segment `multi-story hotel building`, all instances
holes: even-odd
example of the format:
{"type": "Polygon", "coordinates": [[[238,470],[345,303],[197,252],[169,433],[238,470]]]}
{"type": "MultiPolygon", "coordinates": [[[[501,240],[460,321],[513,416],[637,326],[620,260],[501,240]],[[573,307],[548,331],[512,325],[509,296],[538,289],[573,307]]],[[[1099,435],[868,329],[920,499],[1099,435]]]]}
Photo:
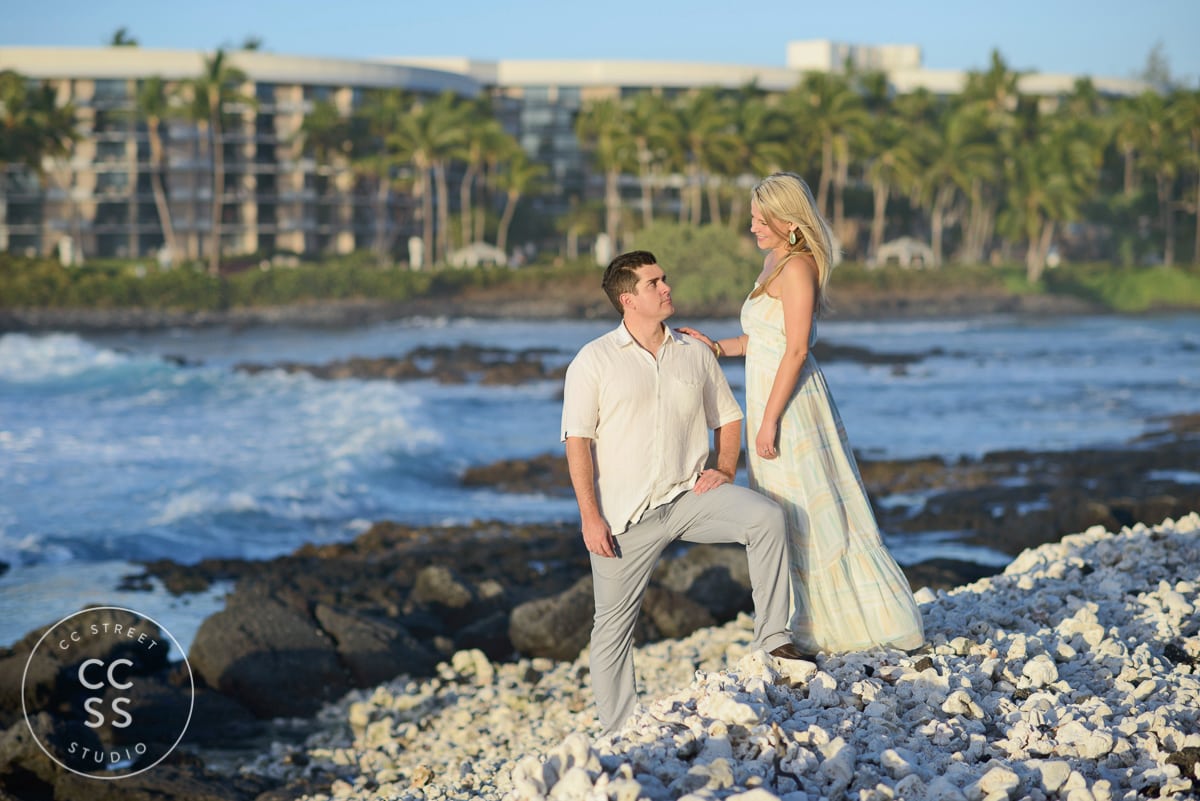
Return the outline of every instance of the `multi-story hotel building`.
{"type": "MultiPolygon", "coordinates": [[[[896,92],[925,87],[940,95],[961,90],[966,73],[923,69],[918,46],[861,47],[816,41],[790,43],[784,67],[629,61],[555,61],[407,58],[348,60],[282,55],[259,51],[229,51],[226,57],[247,76],[240,93],[256,99],[223,134],[226,177],[221,216],[222,251],[231,254],[260,252],[345,253],[369,247],[374,233],[366,199],[355,199],[349,165],[330,168],[303,157],[298,134],[306,114],[317,100],[330,100],[348,114],[370,88],[395,88],[429,95],[449,90],[468,98],[488,93],[496,100],[499,116],[532,158],[546,166],[551,184],[560,196],[587,191],[587,165],[575,134],[575,118],[591,98],[618,98],[650,88],[670,95],[707,86],[737,88],[751,83],[770,91],[786,91],[809,70],[838,71],[847,64],[884,71],[896,92]]],[[[0,252],[145,258],[162,246],[162,229],[152,195],[149,136],[133,112],[139,83],[154,76],[178,83],[200,76],[207,53],[126,47],[84,48],[0,47],[0,70],[13,70],[33,80],[50,82],[60,102],[74,104],[80,138],[67,157],[47,162],[41,177],[15,165],[0,165],[6,171],[0,184],[0,252]]],[[[211,227],[213,159],[203,144],[203,128],[177,118],[167,122],[166,184],[172,221],[188,257],[202,256],[211,227]]],[[[1023,75],[1022,91],[1049,95],[1069,91],[1075,76],[1023,75]]],[[[1139,82],[1096,78],[1097,89],[1107,94],[1128,94],[1144,88],[1139,82]]]]}

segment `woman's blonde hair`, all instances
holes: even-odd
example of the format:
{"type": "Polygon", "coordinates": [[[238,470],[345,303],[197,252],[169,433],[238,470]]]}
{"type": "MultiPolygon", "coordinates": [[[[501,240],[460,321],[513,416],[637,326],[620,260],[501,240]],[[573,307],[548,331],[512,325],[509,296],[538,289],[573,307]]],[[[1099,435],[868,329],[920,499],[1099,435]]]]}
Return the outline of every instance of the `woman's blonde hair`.
{"type": "Polygon", "coordinates": [[[778,172],[763,178],[753,189],[751,195],[769,228],[778,235],[787,240],[791,225],[798,228],[796,244],[789,246],[789,252],[796,253],[807,251],[814,257],[818,271],[818,309],[824,311],[826,307],[826,285],[832,270],[839,260],[840,255],[837,251],[829,224],[818,211],[811,190],[802,177],[792,172],[778,172]]]}

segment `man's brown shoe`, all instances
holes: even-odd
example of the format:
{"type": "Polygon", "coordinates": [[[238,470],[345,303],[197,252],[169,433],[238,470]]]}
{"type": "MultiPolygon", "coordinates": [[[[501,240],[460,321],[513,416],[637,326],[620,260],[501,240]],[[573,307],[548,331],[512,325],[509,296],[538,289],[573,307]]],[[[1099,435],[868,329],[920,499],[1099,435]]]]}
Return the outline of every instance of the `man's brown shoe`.
{"type": "Polygon", "coordinates": [[[784,659],[808,661],[815,664],[816,660],[816,655],[802,652],[793,644],[789,642],[777,647],[770,652],[771,656],[784,659]]]}

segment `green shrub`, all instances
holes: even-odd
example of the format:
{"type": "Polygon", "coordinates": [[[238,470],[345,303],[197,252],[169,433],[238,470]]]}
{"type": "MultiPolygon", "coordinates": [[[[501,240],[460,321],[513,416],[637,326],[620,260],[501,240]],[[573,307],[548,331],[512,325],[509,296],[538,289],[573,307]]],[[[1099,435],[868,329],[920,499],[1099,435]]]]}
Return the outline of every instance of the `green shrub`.
{"type": "Polygon", "coordinates": [[[1139,312],[1153,310],[1200,308],[1200,273],[1195,269],[1156,266],[1115,268],[1107,265],[1072,265],[1046,272],[1043,280],[1049,292],[1080,297],[1118,312],[1139,312]]]}
{"type": "MultiPolygon", "coordinates": [[[[66,269],[53,259],[32,259],[0,253],[0,306],[36,308],[137,308],[195,311],[350,300],[402,302],[421,297],[450,297],[475,288],[508,287],[515,291],[544,292],[556,287],[570,291],[583,284],[598,293],[602,269],[585,257],[566,264],[536,264],[514,270],[490,267],[412,271],[402,267],[379,266],[373,257],[359,253],[265,270],[255,267],[216,279],[197,264],[161,270],[142,261],[103,261],[66,269]]],[[[1118,312],[1177,308],[1200,309],[1200,272],[1196,268],[1118,267],[1107,265],[1067,265],[1046,272],[1038,284],[1027,284],[1022,265],[988,266],[948,265],[939,269],[868,268],[854,262],[837,266],[831,278],[831,297],[861,289],[884,292],[989,291],[1011,294],[1044,293],[1074,295],[1118,312]]],[[[724,226],[690,226],[660,221],[635,234],[629,247],[654,251],[667,274],[679,312],[688,316],[735,314],[761,268],[762,254],[740,233],[724,226]]]]}
{"type": "Polygon", "coordinates": [[[630,249],[647,250],[654,253],[667,276],[676,306],[684,315],[703,315],[737,308],[748,293],[761,268],[762,255],[742,233],[724,226],[694,226],[663,222],[657,222],[636,233],[630,249]]]}

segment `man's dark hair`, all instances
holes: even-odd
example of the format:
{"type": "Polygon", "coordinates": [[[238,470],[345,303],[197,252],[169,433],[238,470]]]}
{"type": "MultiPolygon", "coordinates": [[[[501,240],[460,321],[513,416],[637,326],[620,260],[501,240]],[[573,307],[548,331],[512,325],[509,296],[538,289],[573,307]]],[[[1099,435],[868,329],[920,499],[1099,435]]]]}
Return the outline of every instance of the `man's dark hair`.
{"type": "Polygon", "coordinates": [[[653,253],[643,250],[636,250],[618,255],[612,260],[606,269],[602,281],[602,287],[619,315],[623,316],[623,309],[619,297],[625,293],[636,293],[638,278],[636,271],[643,266],[657,264],[657,260],[653,253]]]}

